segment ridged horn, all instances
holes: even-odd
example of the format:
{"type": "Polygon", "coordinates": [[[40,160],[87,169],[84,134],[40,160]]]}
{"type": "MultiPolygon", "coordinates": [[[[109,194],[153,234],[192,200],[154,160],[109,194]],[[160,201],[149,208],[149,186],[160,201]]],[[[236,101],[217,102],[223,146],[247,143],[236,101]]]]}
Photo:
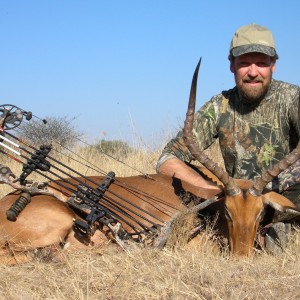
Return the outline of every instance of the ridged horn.
{"type": "Polygon", "coordinates": [[[270,182],[282,172],[285,170],[294,163],[300,158],[300,143],[298,143],[297,147],[289,154],[270,169],[262,173],[261,177],[256,178],[253,187],[249,189],[249,192],[257,196],[261,195],[263,191],[263,190],[269,182],[270,182]]]}
{"type": "Polygon", "coordinates": [[[186,119],[184,123],[183,136],[184,141],[186,146],[189,150],[194,158],[196,159],[210,171],[223,183],[226,190],[228,194],[233,195],[238,194],[241,192],[239,187],[235,183],[232,177],[230,177],[226,171],[215,163],[205,154],[200,149],[193,135],[193,125],[195,109],[196,98],[197,84],[198,75],[201,62],[201,57],[195,69],[194,73],[191,86],[188,108],[186,115],[186,119]]]}

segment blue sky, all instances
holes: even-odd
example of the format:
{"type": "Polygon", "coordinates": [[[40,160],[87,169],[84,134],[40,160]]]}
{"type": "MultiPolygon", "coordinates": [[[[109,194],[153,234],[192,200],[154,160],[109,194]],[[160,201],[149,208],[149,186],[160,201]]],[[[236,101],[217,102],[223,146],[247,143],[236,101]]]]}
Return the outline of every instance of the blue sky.
{"type": "Polygon", "coordinates": [[[163,137],[173,132],[182,125],[185,115],[192,75],[198,59],[202,56],[202,64],[199,76],[197,103],[198,107],[217,93],[234,86],[233,77],[229,70],[229,64],[227,59],[229,44],[233,34],[238,27],[251,23],[258,23],[271,29],[275,37],[279,59],[274,78],[300,85],[298,53],[300,48],[300,0],[250,2],[242,1],[176,1],[128,1],[28,0],[0,0],[0,104],[14,104],[42,118],[49,116],[59,116],[76,117],[75,124],[79,131],[85,132],[90,141],[103,138],[110,139],[123,139],[131,143],[139,139],[147,143],[160,143],[163,137]]]}

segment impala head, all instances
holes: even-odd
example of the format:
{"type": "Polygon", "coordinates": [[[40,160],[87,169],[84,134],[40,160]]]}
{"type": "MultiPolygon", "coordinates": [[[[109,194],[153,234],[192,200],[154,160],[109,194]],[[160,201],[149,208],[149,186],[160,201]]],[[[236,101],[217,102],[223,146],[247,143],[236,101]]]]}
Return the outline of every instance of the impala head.
{"type": "Polygon", "coordinates": [[[233,196],[227,194],[225,197],[225,215],[227,222],[228,227],[230,248],[233,254],[242,255],[246,255],[250,254],[253,248],[256,234],[259,224],[263,217],[265,205],[262,196],[254,196],[250,194],[248,190],[241,186],[241,192],[233,196]]]}
{"type": "Polygon", "coordinates": [[[233,254],[242,255],[247,255],[252,253],[256,234],[259,224],[263,217],[266,205],[270,205],[275,209],[284,212],[291,210],[296,213],[299,213],[297,207],[290,201],[284,197],[274,192],[269,192],[265,190],[266,185],[274,178],[300,158],[300,142],[294,150],[271,169],[265,172],[253,182],[249,180],[234,180],[226,171],[211,160],[199,147],[193,136],[192,132],[195,109],[197,82],[198,73],[201,61],[200,59],[193,76],[189,102],[183,133],[183,137],[186,145],[195,159],[196,159],[217,177],[223,183],[224,194],[225,216],[227,220],[228,227],[230,248],[233,254]]]}

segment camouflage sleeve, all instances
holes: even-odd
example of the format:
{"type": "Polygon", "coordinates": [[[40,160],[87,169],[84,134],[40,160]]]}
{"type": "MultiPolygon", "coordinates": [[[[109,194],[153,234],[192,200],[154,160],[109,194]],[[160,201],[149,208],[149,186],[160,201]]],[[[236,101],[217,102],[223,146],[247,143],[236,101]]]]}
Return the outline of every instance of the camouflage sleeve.
{"type": "MultiPolygon", "coordinates": [[[[201,150],[204,150],[210,146],[214,142],[217,137],[216,120],[216,111],[217,107],[214,103],[214,97],[212,100],[208,102],[197,112],[195,114],[193,130],[193,134],[201,150]]],[[[176,137],[170,140],[163,150],[161,156],[159,157],[156,170],[158,171],[161,164],[167,160],[175,157],[183,161],[189,162],[194,159],[189,151],[185,145],[182,135],[183,135],[182,129],[177,133],[176,137]]]]}
{"type": "MultiPolygon", "coordinates": [[[[299,113],[300,105],[300,90],[298,87],[293,89],[289,89],[290,96],[293,100],[287,103],[291,104],[288,108],[289,114],[289,118],[291,126],[294,130],[293,131],[291,145],[292,143],[292,148],[296,147],[300,140],[300,124],[299,120],[300,112],[299,113]]],[[[279,179],[280,184],[279,189],[280,191],[285,190],[291,186],[295,184],[300,182],[300,160],[297,161],[279,175],[279,179]]]]}

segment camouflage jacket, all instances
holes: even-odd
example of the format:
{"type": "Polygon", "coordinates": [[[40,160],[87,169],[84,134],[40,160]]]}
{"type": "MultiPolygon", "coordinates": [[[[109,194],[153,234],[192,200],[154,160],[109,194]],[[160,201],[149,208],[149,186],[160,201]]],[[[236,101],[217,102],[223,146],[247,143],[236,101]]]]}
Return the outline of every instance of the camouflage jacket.
{"type": "MultiPolygon", "coordinates": [[[[299,138],[298,116],[299,98],[299,87],[273,79],[268,92],[263,100],[257,104],[243,102],[236,87],[215,96],[200,109],[195,115],[193,133],[201,149],[206,150],[218,137],[226,170],[233,178],[253,179],[275,164],[291,151],[297,145],[299,138]]],[[[169,142],[164,149],[158,161],[158,167],[166,160],[174,156],[184,161],[190,162],[194,159],[184,144],[181,130],[176,137],[169,142]]],[[[296,182],[300,177],[300,160],[274,180],[270,187],[274,190],[282,190],[296,182]]]]}

